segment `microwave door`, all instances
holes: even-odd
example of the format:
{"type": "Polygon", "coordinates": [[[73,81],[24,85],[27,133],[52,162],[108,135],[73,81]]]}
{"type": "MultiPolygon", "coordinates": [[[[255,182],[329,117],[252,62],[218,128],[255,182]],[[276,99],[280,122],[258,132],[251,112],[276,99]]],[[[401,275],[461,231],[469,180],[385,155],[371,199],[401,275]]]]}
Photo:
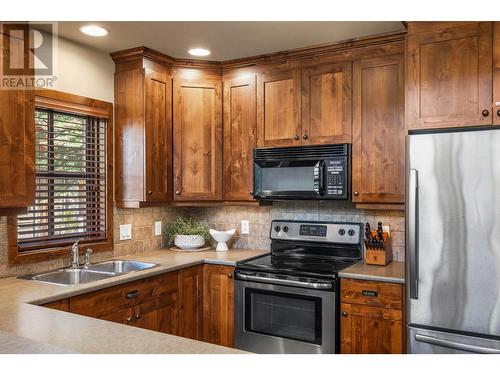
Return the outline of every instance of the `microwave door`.
{"type": "Polygon", "coordinates": [[[271,198],[282,199],[301,199],[316,198],[322,195],[324,175],[324,170],[323,161],[313,160],[261,160],[255,161],[254,172],[254,195],[256,198],[267,199],[271,198]]]}

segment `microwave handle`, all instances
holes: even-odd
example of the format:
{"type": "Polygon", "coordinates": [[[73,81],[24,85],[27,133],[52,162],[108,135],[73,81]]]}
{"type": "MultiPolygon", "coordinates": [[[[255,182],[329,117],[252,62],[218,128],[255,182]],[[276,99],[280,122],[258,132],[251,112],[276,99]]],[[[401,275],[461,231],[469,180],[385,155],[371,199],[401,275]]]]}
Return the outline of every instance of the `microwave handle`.
{"type": "Polygon", "coordinates": [[[325,189],[324,172],[324,167],[325,163],[322,159],[322,161],[319,161],[318,165],[319,175],[319,195],[323,195],[325,189]]]}

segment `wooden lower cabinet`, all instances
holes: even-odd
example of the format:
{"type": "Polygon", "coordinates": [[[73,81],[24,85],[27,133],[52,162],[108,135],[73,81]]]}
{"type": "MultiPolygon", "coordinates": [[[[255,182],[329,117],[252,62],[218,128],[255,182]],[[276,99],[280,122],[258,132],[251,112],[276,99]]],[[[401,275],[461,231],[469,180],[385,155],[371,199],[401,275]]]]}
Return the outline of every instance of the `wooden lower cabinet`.
{"type": "Polygon", "coordinates": [[[347,279],[341,279],[341,315],[340,319],[341,335],[341,354],[401,354],[405,352],[404,340],[403,297],[403,286],[398,284],[347,279]]]}
{"type": "Polygon", "coordinates": [[[199,340],[202,338],[202,296],[203,290],[202,286],[203,278],[203,265],[191,267],[179,271],[179,293],[180,297],[179,306],[179,330],[178,335],[184,337],[199,340]]]}
{"type": "Polygon", "coordinates": [[[229,266],[208,265],[203,266],[203,341],[225,346],[234,347],[234,267],[229,266]]]}
{"type": "Polygon", "coordinates": [[[48,303],[44,307],[65,311],[118,323],[184,337],[230,347],[234,346],[234,267],[204,264],[185,268],[181,270],[143,279],[48,303]]]}

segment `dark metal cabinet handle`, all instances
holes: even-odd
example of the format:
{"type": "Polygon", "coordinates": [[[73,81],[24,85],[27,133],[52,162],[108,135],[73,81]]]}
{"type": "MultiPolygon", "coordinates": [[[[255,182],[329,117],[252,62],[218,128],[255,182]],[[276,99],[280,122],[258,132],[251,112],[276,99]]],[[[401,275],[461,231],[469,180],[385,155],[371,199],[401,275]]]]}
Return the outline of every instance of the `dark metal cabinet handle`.
{"type": "Polygon", "coordinates": [[[232,274],[228,274],[227,276],[230,280],[231,278],[232,280],[233,276],[232,274]]]}
{"type": "Polygon", "coordinates": [[[139,295],[139,291],[138,290],[134,290],[134,291],[129,292],[126,294],[126,298],[128,299],[132,299],[137,297],[139,295]]]}
{"type": "Polygon", "coordinates": [[[135,315],[134,313],[134,317],[136,320],[140,318],[141,316],[141,314],[140,313],[136,313],[135,315]]]}
{"type": "Polygon", "coordinates": [[[307,140],[308,139],[308,135],[306,134],[304,134],[303,137],[304,140],[307,140]]]}
{"type": "Polygon", "coordinates": [[[180,195],[182,193],[178,190],[176,191],[175,192],[176,195],[180,195]]]}
{"type": "Polygon", "coordinates": [[[500,109],[498,110],[497,111],[497,116],[500,117],[500,109]]]}
{"type": "Polygon", "coordinates": [[[489,110],[485,109],[482,111],[482,112],[483,117],[488,117],[489,115],[489,110]]]}
{"type": "Polygon", "coordinates": [[[369,290],[363,290],[362,293],[363,296],[376,297],[378,296],[378,292],[369,290]]]}
{"type": "Polygon", "coordinates": [[[146,193],[149,195],[152,195],[152,190],[150,190],[146,193]]]}
{"type": "Polygon", "coordinates": [[[359,196],[359,192],[355,191],[354,194],[355,196],[359,196]]]}
{"type": "Polygon", "coordinates": [[[128,323],[132,321],[132,317],[130,316],[126,318],[126,322],[128,323]]]}
{"type": "Polygon", "coordinates": [[[294,138],[295,140],[299,140],[300,136],[299,138],[299,135],[295,135],[294,138]]]}
{"type": "Polygon", "coordinates": [[[343,311],[342,314],[343,317],[347,317],[348,315],[347,311],[343,311]]]}

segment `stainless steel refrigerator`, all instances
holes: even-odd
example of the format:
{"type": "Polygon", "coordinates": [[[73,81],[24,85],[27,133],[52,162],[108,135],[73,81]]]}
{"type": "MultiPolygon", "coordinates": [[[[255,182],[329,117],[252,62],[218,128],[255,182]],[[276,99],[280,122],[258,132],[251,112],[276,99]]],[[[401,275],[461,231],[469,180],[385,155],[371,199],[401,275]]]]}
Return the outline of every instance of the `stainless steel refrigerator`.
{"type": "Polygon", "coordinates": [[[408,346],[408,353],[500,353],[500,129],[411,135],[407,138],[407,196],[406,211],[408,346]]]}

